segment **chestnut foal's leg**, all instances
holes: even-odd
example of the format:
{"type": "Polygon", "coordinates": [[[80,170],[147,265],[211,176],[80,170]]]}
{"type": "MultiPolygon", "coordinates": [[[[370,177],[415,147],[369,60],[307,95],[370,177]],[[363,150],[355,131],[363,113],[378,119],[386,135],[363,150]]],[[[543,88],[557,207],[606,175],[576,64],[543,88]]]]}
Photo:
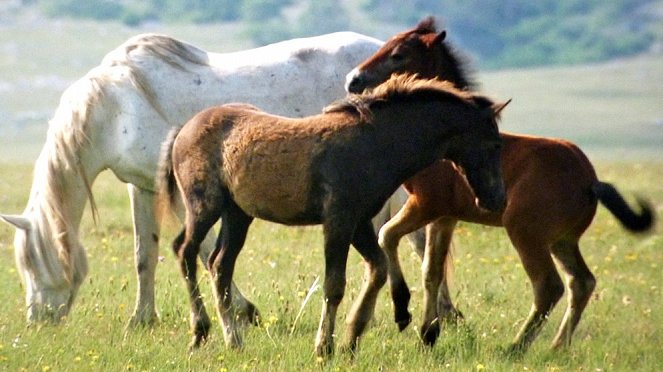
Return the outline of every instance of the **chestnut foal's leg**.
{"type": "Polygon", "coordinates": [[[387,261],[384,253],[378,244],[376,236],[370,221],[366,221],[357,225],[352,242],[353,245],[362,256],[366,264],[365,279],[361,290],[349,314],[347,324],[347,348],[351,351],[355,351],[360,337],[373,316],[377,298],[379,291],[384,285],[387,279],[387,261]]]}
{"type": "Polygon", "coordinates": [[[560,241],[553,245],[552,250],[553,257],[557,260],[565,274],[569,291],[568,304],[562,321],[557,334],[553,340],[552,347],[557,348],[570,345],[571,341],[572,335],[590,298],[596,284],[595,278],[587,266],[580,252],[577,240],[573,241],[560,241]]]}
{"type": "Polygon", "coordinates": [[[427,239],[429,239],[428,245],[439,251],[442,256],[442,273],[443,277],[438,290],[437,311],[441,321],[455,322],[464,318],[463,314],[453,305],[448,286],[449,277],[452,273],[453,263],[453,256],[451,247],[451,243],[454,229],[457,224],[457,220],[445,217],[437,220],[427,225],[427,239]]]}
{"type": "Polygon", "coordinates": [[[446,262],[450,255],[449,247],[454,229],[457,221],[453,219],[441,218],[428,224],[426,228],[426,247],[421,269],[424,294],[424,315],[421,330],[421,339],[426,344],[432,346],[435,342],[440,332],[440,322],[455,320],[463,317],[454,307],[450,298],[445,270],[447,264],[452,264],[446,262]]]}
{"type": "Polygon", "coordinates": [[[403,236],[424,226],[429,220],[420,207],[415,198],[411,196],[407,200],[401,209],[380,229],[378,238],[379,244],[387,255],[391,296],[394,305],[395,319],[400,331],[404,330],[411,322],[412,317],[408,310],[408,306],[410,299],[410,291],[403,275],[398,256],[398,243],[403,236]]]}
{"type": "Polygon", "coordinates": [[[241,330],[242,320],[242,309],[237,307],[233,300],[233,275],[236,260],[244,244],[248,229],[254,218],[247,215],[233,202],[229,200],[229,206],[222,214],[222,226],[216,248],[210,257],[210,264],[215,286],[215,296],[217,303],[217,311],[222,326],[224,339],[227,346],[235,348],[242,348],[241,330]]]}
{"type": "Polygon", "coordinates": [[[538,241],[536,237],[527,236],[525,227],[518,229],[507,229],[512,242],[519,254],[521,261],[532,284],[534,296],[534,302],[527,318],[510,347],[508,351],[517,353],[526,351],[534,340],[545,323],[549,314],[564,293],[564,285],[557,271],[549,251],[549,243],[538,241]]]}

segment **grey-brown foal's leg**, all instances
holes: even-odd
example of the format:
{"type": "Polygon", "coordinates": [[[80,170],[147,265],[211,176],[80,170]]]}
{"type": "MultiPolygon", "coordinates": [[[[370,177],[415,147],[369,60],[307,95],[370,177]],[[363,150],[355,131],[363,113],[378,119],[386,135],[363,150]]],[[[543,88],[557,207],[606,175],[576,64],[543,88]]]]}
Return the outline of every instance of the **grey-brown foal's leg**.
{"type": "Polygon", "coordinates": [[[206,312],[197,281],[197,257],[200,244],[211,227],[218,218],[202,219],[198,219],[197,216],[191,216],[188,220],[185,228],[175,240],[173,244],[173,248],[179,260],[181,272],[185,280],[191,306],[190,315],[193,332],[193,338],[189,348],[196,348],[207,339],[211,325],[210,319],[206,312]]]}
{"type": "Polygon", "coordinates": [[[248,229],[253,219],[238,208],[233,201],[222,215],[222,226],[218,241],[217,246],[210,259],[212,259],[211,270],[214,281],[218,315],[221,322],[225,342],[228,347],[242,348],[241,325],[241,309],[237,308],[233,300],[232,290],[232,281],[236,260],[244,244],[248,229]]]}
{"type": "Polygon", "coordinates": [[[368,220],[357,226],[353,239],[352,244],[362,256],[366,264],[366,269],[364,282],[361,290],[349,314],[347,324],[347,348],[354,352],[357,346],[359,338],[364,331],[368,323],[373,316],[377,298],[379,291],[385,283],[387,279],[387,265],[386,256],[378,244],[376,236],[371,224],[368,220]]]}
{"type": "Polygon", "coordinates": [[[316,355],[323,357],[329,356],[333,353],[334,345],[333,339],[335,326],[336,314],[340,303],[344,295],[346,280],[346,272],[347,260],[352,233],[353,225],[343,216],[334,221],[326,221],[323,226],[325,242],[324,250],[325,258],[325,277],[323,286],[324,292],[324,303],[322,309],[321,318],[315,342],[315,349],[316,355]]]}
{"type": "Polygon", "coordinates": [[[587,266],[581,255],[577,241],[560,241],[553,245],[552,250],[553,256],[560,265],[565,274],[569,291],[568,303],[567,308],[557,334],[553,340],[552,347],[557,348],[570,345],[573,333],[590,298],[596,284],[595,278],[587,266]]]}

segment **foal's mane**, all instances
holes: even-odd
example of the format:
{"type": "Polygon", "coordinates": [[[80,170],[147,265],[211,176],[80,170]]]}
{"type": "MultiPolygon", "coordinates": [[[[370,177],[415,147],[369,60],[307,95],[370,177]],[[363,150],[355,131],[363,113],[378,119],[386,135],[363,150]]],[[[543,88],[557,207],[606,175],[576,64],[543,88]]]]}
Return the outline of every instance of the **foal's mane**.
{"type": "Polygon", "coordinates": [[[386,102],[404,102],[416,100],[431,101],[450,100],[474,105],[477,98],[488,101],[487,97],[477,96],[468,91],[459,89],[451,82],[437,79],[419,79],[416,74],[394,74],[388,80],[369,91],[359,94],[350,94],[344,98],[324,108],[324,113],[337,112],[353,112],[359,114],[362,121],[370,122],[373,116],[371,108],[375,103],[386,102]]]}

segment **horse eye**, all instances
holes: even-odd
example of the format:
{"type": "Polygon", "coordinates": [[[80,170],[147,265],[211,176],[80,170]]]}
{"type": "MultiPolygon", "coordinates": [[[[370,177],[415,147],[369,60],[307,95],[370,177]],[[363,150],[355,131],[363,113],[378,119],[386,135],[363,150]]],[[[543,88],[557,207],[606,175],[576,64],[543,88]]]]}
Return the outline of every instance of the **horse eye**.
{"type": "Polygon", "coordinates": [[[392,54],[391,57],[392,61],[397,62],[399,63],[404,61],[406,56],[400,53],[394,53],[396,54],[392,54]]]}

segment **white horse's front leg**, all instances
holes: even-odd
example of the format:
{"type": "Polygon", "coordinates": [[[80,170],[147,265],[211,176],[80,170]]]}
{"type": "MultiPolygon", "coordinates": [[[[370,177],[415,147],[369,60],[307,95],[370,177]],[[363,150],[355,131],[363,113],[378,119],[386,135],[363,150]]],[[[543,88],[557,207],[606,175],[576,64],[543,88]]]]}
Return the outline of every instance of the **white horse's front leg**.
{"type": "Polygon", "coordinates": [[[151,324],[158,320],[155,303],[155,273],[158,260],[158,244],[160,228],[155,216],[154,204],[154,193],[139,188],[131,184],[127,184],[131,203],[134,231],[135,262],[138,280],[136,306],[129,325],[134,326],[141,324],[151,324]]]}

